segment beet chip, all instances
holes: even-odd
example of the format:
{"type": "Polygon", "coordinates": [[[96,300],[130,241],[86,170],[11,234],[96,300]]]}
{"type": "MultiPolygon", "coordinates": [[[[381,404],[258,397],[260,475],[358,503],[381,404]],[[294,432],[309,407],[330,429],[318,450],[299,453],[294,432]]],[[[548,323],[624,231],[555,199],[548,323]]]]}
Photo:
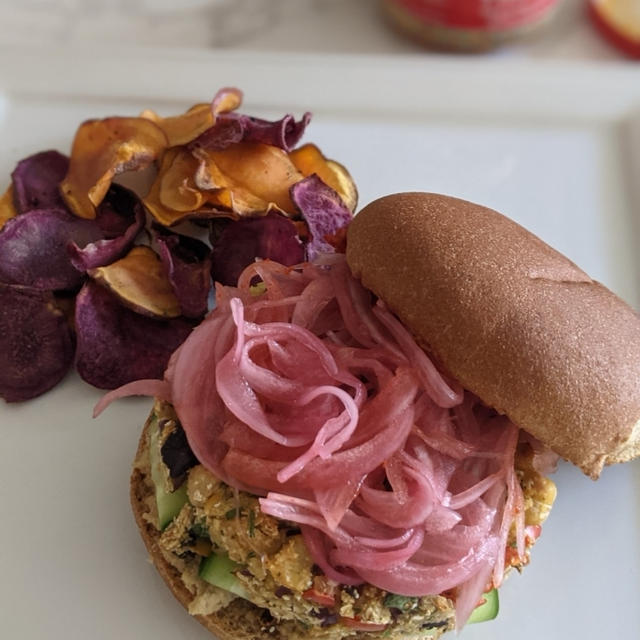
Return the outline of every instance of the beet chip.
{"type": "Polygon", "coordinates": [[[214,281],[235,287],[239,276],[246,266],[254,262],[255,258],[271,259],[287,266],[294,265],[304,260],[304,248],[298,236],[296,227],[292,221],[278,213],[271,213],[264,217],[243,219],[229,222],[217,239],[212,238],[213,250],[213,261],[212,274],[214,281]]]}
{"type": "Polygon", "coordinates": [[[182,235],[163,232],[159,230],[156,239],[158,246],[158,252],[167,270],[169,279],[180,305],[183,315],[190,318],[200,318],[207,312],[209,294],[211,287],[211,251],[206,244],[196,239],[182,235]]]}
{"type": "Polygon", "coordinates": [[[153,319],[139,314],[121,305],[113,295],[96,283],[89,281],[83,287],[76,299],[75,321],[77,334],[77,348],[76,367],[79,374],[86,382],[102,389],[111,389],[138,379],[154,378],[161,379],[171,354],[186,338],[193,327],[192,323],[181,317],[166,321],[153,319]]]}
{"type": "Polygon", "coordinates": [[[313,174],[291,187],[291,197],[303,216],[307,224],[311,235],[311,239],[307,246],[307,258],[312,261],[319,253],[334,252],[335,248],[341,244],[340,240],[353,216],[336,191],[328,187],[317,175],[313,174]]]}
{"type": "Polygon", "coordinates": [[[59,189],[59,185],[67,173],[69,165],[69,158],[55,150],[49,150],[32,155],[20,161],[11,175],[14,189],[14,196],[16,208],[19,214],[35,209],[47,209],[58,208],[67,209],[59,189]]]}
{"type": "Polygon", "coordinates": [[[0,234],[0,282],[23,285],[45,290],[73,290],[80,287],[83,276],[72,264],[66,249],[71,241],[81,247],[102,237],[101,231],[95,222],[81,219],[62,209],[32,210],[7,221],[0,234]]]}
{"type": "Polygon", "coordinates": [[[288,152],[296,146],[302,137],[312,115],[307,111],[300,121],[296,121],[293,115],[288,114],[278,121],[269,121],[237,113],[227,113],[219,115],[214,125],[203,133],[190,144],[191,148],[201,148],[218,151],[225,149],[232,144],[242,142],[262,143],[278,147],[288,152]]]}
{"type": "Polygon", "coordinates": [[[72,242],[68,248],[70,259],[75,268],[82,272],[109,264],[122,257],[129,251],[139,232],[143,229],[146,218],[143,206],[135,194],[129,190],[117,184],[112,184],[104,200],[98,207],[95,221],[105,238],[88,244],[83,248],[72,242]]]}
{"type": "Polygon", "coordinates": [[[74,351],[72,332],[64,314],[57,306],[51,293],[31,288],[0,283],[0,395],[8,402],[24,401],[38,396],[56,385],[64,376],[72,364],[74,351]]]}

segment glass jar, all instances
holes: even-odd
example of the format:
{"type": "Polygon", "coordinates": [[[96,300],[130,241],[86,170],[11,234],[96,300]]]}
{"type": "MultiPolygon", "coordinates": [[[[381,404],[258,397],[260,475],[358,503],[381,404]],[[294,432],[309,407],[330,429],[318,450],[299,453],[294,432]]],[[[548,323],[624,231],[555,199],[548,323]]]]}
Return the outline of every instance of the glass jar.
{"type": "Polygon", "coordinates": [[[384,12],[393,25],[405,33],[432,47],[455,50],[479,51],[492,48],[508,40],[528,34],[546,24],[552,16],[560,0],[381,0],[384,12]]]}

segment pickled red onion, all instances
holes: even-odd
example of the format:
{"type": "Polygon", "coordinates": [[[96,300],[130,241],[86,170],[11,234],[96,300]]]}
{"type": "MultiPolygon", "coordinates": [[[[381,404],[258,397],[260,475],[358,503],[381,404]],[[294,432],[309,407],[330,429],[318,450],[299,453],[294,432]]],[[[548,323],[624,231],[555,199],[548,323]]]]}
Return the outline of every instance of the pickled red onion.
{"type": "Polygon", "coordinates": [[[513,466],[519,430],[505,418],[497,415],[443,376],[399,321],[352,278],[343,256],[336,255],[292,268],[265,261],[254,263],[243,272],[236,288],[217,286],[218,307],[191,335],[172,358],[163,382],[149,388],[170,396],[194,452],[201,463],[231,486],[265,496],[259,502],[264,513],[299,524],[313,559],[328,577],[347,585],[367,582],[391,592],[415,597],[457,588],[459,622],[463,624],[492,574],[496,586],[503,578],[508,534],[514,521],[519,554],[524,554],[523,496],[513,466]],[[263,283],[264,294],[252,296],[251,285],[257,275],[263,283]]]}

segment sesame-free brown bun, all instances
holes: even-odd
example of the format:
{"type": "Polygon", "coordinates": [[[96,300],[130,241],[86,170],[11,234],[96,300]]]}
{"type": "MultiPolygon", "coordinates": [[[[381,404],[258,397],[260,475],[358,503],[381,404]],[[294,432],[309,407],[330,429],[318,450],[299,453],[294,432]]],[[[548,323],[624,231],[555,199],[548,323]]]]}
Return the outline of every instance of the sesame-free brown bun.
{"type": "Polygon", "coordinates": [[[469,390],[595,479],[605,464],[626,461],[640,454],[640,318],[627,304],[529,231],[495,211],[460,199],[430,193],[404,193],[384,197],[366,206],[353,220],[347,233],[347,260],[355,276],[386,303],[444,370],[469,390]]]}

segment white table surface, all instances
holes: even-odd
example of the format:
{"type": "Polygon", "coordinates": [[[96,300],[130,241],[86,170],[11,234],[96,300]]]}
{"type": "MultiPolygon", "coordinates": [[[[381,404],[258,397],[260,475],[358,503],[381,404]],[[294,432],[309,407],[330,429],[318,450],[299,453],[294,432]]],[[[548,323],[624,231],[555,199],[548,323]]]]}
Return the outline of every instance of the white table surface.
{"type": "MultiPolygon", "coordinates": [[[[567,0],[548,31],[483,55],[449,57],[424,50],[386,27],[373,0],[189,0],[180,1],[0,0],[0,73],[12,91],[0,95],[0,122],[4,122],[3,176],[22,154],[49,145],[64,148],[80,118],[152,105],[172,113],[177,97],[186,103],[207,97],[227,72],[240,72],[250,105],[270,110],[286,94],[287,109],[303,112],[308,98],[317,106],[311,138],[349,166],[362,184],[363,202],[377,195],[382,183],[361,146],[372,139],[367,128],[382,126],[397,158],[411,148],[408,129],[418,127],[425,145],[435,151],[406,173],[395,164],[385,174],[384,188],[399,189],[428,175],[429,187],[477,199],[515,214],[635,304],[637,300],[633,226],[625,226],[640,200],[637,189],[624,173],[627,156],[638,166],[637,97],[626,82],[640,87],[640,69],[602,41],[585,18],[583,0],[567,0]],[[295,55],[329,53],[334,69],[339,57],[353,74],[415,80],[425,66],[440,92],[424,96],[413,84],[416,113],[382,95],[375,112],[360,114],[357,91],[349,91],[348,76],[335,76],[341,108],[315,88],[287,92],[287,77],[264,77],[278,51],[289,54],[294,71],[323,60],[295,55]],[[589,223],[570,226],[549,207],[576,199],[589,223]],[[607,243],[598,242],[598,202],[610,204],[607,243]],[[101,59],[82,58],[83,47],[101,50],[101,59]],[[128,45],[120,66],[107,54],[128,45]],[[547,178],[536,184],[527,177],[539,166],[547,178]],[[505,101],[500,90],[515,83],[519,88],[505,101]],[[202,51],[214,49],[223,54],[209,61],[202,51]],[[529,69],[528,82],[518,81],[518,69],[529,69]],[[462,158],[463,180],[454,176],[462,158]],[[381,112],[385,109],[394,116],[389,124],[381,112]],[[146,50],[137,59],[132,45],[146,50]],[[573,167],[566,181],[562,166],[573,167]],[[66,46],[73,54],[58,56],[66,46]]],[[[53,393],[23,407],[0,405],[0,424],[4,429],[0,490],[7,523],[0,536],[4,580],[0,581],[0,636],[25,640],[80,638],[210,638],[176,604],[148,564],[127,505],[127,475],[145,401],[117,404],[96,424],[85,419],[100,393],[85,389],[73,375],[53,393]],[[74,450],[73,467],[59,465],[74,450]],[[33,523],[47,522],[46,537],[33,523]],[[69,523],[83,535],[69,536],[69,523]]],[[[549,640],[638,638],[640,554],[633,540],[639,520],[639,463],[611,468],[596,485],[566,464],[555,479],[562,490],[531,567],[506,585],[499,620],[464,631],[469,640],[537,639],[537,626],[549,640]]]]}

